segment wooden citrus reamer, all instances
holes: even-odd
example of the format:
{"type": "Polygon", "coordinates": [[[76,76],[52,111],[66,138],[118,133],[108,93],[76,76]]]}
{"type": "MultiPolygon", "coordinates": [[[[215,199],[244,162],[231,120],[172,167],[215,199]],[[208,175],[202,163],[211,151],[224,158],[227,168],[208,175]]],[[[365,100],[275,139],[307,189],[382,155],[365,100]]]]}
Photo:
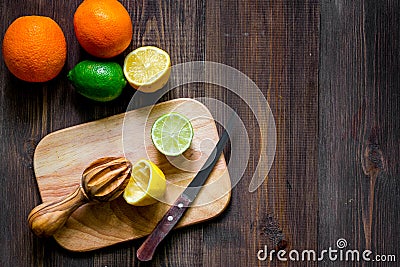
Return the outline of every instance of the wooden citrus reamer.
{"type": "Polygon", "coordinates": [[[61,201],[47,203],[43,203],[34,208],[28,216],[28,222],[30,227],[35,234],[41,237],[46,237],[51,236],[57,232],[66,222],[69,217],[77,208],[86,203],[91,202],[106,202],[114,199],[121,195],[125,188],[129,180],[131,174],[132,164],[125,157],[104,157],[93,162],[83,171],[81,184],[76,190],[61,201]]]}

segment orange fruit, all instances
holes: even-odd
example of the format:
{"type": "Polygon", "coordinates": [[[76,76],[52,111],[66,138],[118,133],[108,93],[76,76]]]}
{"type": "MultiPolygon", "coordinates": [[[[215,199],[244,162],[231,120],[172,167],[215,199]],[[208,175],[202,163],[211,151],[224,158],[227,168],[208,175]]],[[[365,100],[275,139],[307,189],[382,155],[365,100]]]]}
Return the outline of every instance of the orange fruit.
{"type": "Polygon", "coordinates": [[[78,7],[74,15],[74,28],[77,39],[81,46],[91,55],[101,58],[111,58],[123,52],[130,44],[132,37],[132,22],[129,13],[121,3],[116,0],[84,0],[78,7]]]}
{"type": "Polygon", "coordinates": [[[62,30],[56,22],[49,17],[39,16],[25,16],[16,19],[8,28],[4,36],[2,47],[3,57],[6,65],[12,74],[22,80],[30,82],[45,82],[50,80],[57,76],[65,64],[67,49],[65,37],[62,30]]]}

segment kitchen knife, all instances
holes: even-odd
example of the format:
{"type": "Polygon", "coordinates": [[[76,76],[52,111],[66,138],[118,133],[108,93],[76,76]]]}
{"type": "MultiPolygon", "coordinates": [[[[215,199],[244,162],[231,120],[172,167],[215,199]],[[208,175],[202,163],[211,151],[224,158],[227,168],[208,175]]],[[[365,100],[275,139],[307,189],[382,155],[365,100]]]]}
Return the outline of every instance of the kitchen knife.
{"type": "Polygon", "coordinates": [[[201,169],[193,179],[185,190],[181,194],[174,203],[173,205],[166,213],[158,223],[154,229],[137,251],[137,258],[141,261],[147,261],[151,260],[157,247],[178,222],[193,202],[212,171],[216,163],[220,157],[224,147],[229,139],[229,134],[233,127],[233,114],[227,124],[217,144],[201,169]]]}

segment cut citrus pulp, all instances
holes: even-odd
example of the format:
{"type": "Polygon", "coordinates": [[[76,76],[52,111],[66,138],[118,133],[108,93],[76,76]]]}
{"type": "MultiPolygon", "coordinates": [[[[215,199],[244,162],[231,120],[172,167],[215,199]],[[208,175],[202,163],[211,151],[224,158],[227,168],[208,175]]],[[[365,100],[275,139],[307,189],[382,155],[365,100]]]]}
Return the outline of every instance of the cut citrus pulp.
{"type": "Polygon", "coordinates": [[[193,128],[189,120],[181,114],[172,112],[172,113],[165,114],[156,120],[153,125],[151,131],[151,136],[153,143],[158,150],[163,154],[169,156],[177,156],[181,154],[187,150],[190,146],[194,135],[193,128]]]}
{"type": "Polygon", "coordinates": [[[139,206],[144,206],[153,204],[157,202],[164,195],[166,188],[166,182],[165,177],[162,171],[152,162],[148,160],[139,160],[132,168],[131,177],[124,191],[123,196],[127,203],[132,205],[139,206]]]}
{"type": "Polygon", "coordinates": [[[141,91],[148,92],[154,92],[162,88],[167,82],[169,78],[171,62],[168,53],[161,49],[153,46],[145,46],[136,49],[127,55],[124,61],[123,71],[126,78],[131,86],[141,91]]]}

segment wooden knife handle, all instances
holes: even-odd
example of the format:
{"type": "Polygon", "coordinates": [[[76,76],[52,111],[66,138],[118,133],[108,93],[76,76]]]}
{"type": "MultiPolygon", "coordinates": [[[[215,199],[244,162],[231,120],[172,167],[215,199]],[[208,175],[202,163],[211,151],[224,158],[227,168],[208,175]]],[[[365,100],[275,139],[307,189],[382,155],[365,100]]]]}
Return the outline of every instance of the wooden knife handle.
{"type": "Polygon", "coordinates": [[[59,202],[43,203],[37,206],[32,210],[28,216],[28,222],[30,227],[35,234],[40,237],[47,237],[51,236],[57,232],[65,223],[71,214],[80,206],[89,201],[88,200],[83,192],[81,187],[78,187],[76,191],[67,196],[66,198],[59,202]]]}
{"type": "Polygon", "coordinates": [[[188,208],[192,201],[185,195],[181,195],[175,202],[174,204],[167,212],[158,223],[154,230],[151,233],[137,251],[137,258],[141,261],[147,261],[151,260],[157,247],[160,243],[174,227],[183,215],[188,208]]]}

